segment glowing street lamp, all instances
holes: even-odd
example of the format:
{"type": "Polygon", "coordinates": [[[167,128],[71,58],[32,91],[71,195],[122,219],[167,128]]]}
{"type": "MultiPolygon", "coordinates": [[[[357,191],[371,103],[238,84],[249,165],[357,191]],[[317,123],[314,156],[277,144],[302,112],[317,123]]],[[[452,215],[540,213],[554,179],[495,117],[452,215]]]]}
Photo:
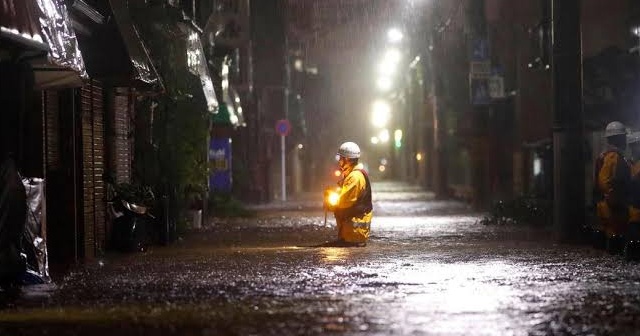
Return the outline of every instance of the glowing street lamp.
{"type": "Polygon", "coordinates": [[[397,65],[398,65],[401,59],[401,54],[399,50],[395,48],[391,48],[386,51],[381,62],[378,67],[378,72],[382,75],[392,75],[395,73],[397,65]]]}
{"type": "Polygon", "coordinates": [[[404,37],[402,32],[397,28],[396,29],[395,27],[388,30],[387,35],[388,40],[392,43],[396,43],[400,42],[403,38],[404,37]]]}
{"type": "Polygon", "coordinates": [[[378,100],[373,103],[372,110],[372,122],[375,127],[380,128],[385,127],[389,121],[391,117],[391,109],[388,103],[383,100],[378,100]]]}

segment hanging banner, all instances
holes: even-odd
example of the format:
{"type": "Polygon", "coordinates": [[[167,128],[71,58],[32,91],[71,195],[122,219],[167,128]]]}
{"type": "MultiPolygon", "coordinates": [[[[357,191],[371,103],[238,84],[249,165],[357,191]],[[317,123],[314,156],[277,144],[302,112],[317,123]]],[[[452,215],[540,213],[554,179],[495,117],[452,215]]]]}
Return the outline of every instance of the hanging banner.
{"type": "Polygon", "coordinates": [[[232,142],[230,138],[212,138],[210,143],[209,152],[209,160],[210,174],[209,185],[211,191],[220,192],[231,192],[232,183],[231,158],[232,160],[231,144],[232,142]]]}

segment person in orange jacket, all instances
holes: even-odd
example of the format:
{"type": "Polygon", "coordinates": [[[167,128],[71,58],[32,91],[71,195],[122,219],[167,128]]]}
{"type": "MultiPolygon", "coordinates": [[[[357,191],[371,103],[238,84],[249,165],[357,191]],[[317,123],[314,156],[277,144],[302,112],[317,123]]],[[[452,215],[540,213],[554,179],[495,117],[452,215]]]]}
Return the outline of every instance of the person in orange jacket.
{"type": "Polygon", "coordinates": [[[371,183],[362,163],[359,163],[360,153],[360,148],[355,142],[345,142],[339,148],[337,155],[340,168],[342,172],[343,179],[339,182],[340,190],[337,202],[333,205],[328,205],[328,210],[334,212],[336,220],[338,235],[338,240],[336,244],[342,246],[365,246],[369,238],[373,210],[372,203],[372,196],[371,183]]]}
{"type": "Polygon", "coordinates": [[[605,136],[607,143],[607,147],[598,157],[595,163],[594,175],[594,202],[596,202],[596,213],[598,220],[598,229],[603,232],[607,240],[607,248],[612,252],[619,252],[622,239],[627,230],[629,218],[629,192],[631,175],[630,166],[624,155],[627,142],[626,135],[626,127],[617,120],[606,125],[605,136]]]}

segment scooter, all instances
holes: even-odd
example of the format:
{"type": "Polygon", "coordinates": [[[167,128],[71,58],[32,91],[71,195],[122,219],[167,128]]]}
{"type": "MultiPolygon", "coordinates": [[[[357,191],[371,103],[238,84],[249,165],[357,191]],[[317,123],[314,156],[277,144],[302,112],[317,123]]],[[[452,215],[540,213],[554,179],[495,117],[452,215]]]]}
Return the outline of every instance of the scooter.
{"type": "MultiPolygon", "coordinates": [[[[149,231],[155,219],[155,217],[150,213],[150,209],[146,206],[131,202],[125,199],[116,191],[114,196],[108,203],[108,207],[112,220],[112,232],[111,237],[113,246],[118,250],[124,252],[144,252],[147,248],[149,244],[149,231]]],[[[152,192],[148,190],[152,197],[152,192]]]]}

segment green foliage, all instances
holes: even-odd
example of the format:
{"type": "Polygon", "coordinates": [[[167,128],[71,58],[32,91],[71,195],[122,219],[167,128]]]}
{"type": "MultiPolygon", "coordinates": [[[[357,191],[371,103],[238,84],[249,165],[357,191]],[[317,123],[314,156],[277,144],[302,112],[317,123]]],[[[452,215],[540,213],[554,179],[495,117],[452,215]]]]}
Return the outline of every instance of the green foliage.
{"type": "Polygon", "coordinates": [[[215,217],[256,217],[256,212],[252,210],[247,209],[242,203],[229,194],[225,193],[210,193],[209,198],[209,203],[208,203],[211,214],[215,217]]]}
{"type": "Polygon", "coordinates": [[[207,143],[209,128],[209,116],[201,82],[197,76],[188,71],[186,60],[186,37],[177,26],[177,22],[163,6],[144,5],[139,3],[137,8],[133,7],[133,15],[145,43],[164,84],[165,90],[161,95],[141,98],[136,105],[136,144],[134,168],[135,180],[145,184],[152,185],[158,190],[175,190],[178,209],[185,210],[192,201],[202,197],[206,191],[206,182],[208,173],[207,152],[207,143]]]}
{"type": "Polygon", "coordinates": [[[155,203],[155,197],[151,187],[146,185],[125,183],[121,183],[114,186],[115,192],[123,199],[127,201],[135,204],[142,205],[149,207],[153,207],[155,203]]]}

